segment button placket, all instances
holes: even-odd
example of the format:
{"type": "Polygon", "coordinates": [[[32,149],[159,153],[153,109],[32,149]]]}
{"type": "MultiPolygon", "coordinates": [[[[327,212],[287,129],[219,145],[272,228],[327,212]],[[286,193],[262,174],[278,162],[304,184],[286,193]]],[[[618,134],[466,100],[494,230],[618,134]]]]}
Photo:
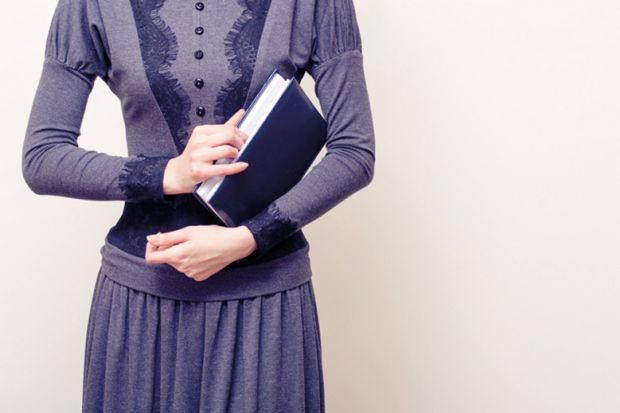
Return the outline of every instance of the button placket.
{"type": "MultiPolygon", "coordinates": [[[[197,1],[194,6],[199,13],[198,26],[195,27],[194,32],[198,37],[198,42],[199,47],[194,53],[194,57],[198,62],[198,75],[194,81],[194,86],[202,92],[202,88],[204,87],[204,81],[200,75],[200,72],[202,68],[201,60],[202,60],[204,56],[204,52],[200,48],[202,37],[205,31],[202,22],[202,12],[205,7],[204,3],[201,1],[197,1]]],[[[195,110],[196,115],[200,117],[204,117],[206,113],[205,107],[201,104],[198,104],[195,110]]],[[[200,93],[201,99],[202,97],[202,93],[200,93]]]]}

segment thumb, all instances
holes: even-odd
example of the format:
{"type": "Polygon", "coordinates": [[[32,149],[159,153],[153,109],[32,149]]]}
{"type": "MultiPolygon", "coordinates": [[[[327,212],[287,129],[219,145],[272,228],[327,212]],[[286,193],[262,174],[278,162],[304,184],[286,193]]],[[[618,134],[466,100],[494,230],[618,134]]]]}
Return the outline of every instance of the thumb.
{"type": "Polygon", "coordinates": [[[235,126],[237,125],[237,124],[240,120],[245,112],[245,108],[241,108],[226,121],[225,124],[231,124],[235,126]]]}
{"type": "Polygon", "coordinates": [[[159,232],[156,234],[149,235],[146,237],[148,241],[161,248],[166,248],[175,244],[187,241],[188,239],[187,232],[184,227],[180,229],[164,233],[159,232]]]}

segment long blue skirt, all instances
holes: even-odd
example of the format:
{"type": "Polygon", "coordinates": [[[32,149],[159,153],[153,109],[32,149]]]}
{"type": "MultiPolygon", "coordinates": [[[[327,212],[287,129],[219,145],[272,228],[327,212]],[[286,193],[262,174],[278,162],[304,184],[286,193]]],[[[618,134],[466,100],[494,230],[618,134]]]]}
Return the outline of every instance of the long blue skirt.
{"type": "Polygon", "coordinates": [[[311,280],[295,288],[272,294],[235,300],[215,301],[189,301],[164,298],[126,287],[108,278],[100,269],[93,293],[86,337],[82,404],[84,412],[167,412],[219,412],[325,412],[320,336],[316,304],[311,280]]]}

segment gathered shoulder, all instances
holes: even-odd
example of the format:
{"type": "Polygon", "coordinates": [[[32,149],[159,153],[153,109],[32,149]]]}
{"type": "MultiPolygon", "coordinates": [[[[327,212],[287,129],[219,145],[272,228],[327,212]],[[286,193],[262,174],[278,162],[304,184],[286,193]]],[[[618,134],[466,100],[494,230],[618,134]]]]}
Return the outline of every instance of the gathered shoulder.
{"type": "Polygon", "coordinates": [[[99,77],[106,78],[110,61],[108,48],[103,21],[97,0],[58,0],[51,21],[48,33],[45,50],[45,58],[53,59],[90,78],[99,77]]]}
{"type": "Polygon", "coordinates": [[[310,63],[312,69],[334,58],[353,51],[361,54],[362,50],[362,41],[353,0],[316,0],[315,5],[312,52],[310,63]]]}

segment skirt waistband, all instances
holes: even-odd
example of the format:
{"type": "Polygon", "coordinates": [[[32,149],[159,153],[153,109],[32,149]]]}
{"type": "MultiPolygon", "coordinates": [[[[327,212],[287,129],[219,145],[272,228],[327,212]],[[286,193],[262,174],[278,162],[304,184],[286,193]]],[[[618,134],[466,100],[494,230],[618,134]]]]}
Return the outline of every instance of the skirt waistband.
{"type": "Polygon", "coordinates": [[[203,281],[195,281],[168,264],[150,264],[143,258],[130,254],[110,243],[106,237],[100,252],[102,257],[101,268],[103,274],[114,281],[127,287],[162,297],[180,300],[203,301],[216,301],[246,298],[278,292],[299,286],[310,279],[312,274],[308,245],[284,256],[265,262],[239,267],[225,268],[203,281]]]}

